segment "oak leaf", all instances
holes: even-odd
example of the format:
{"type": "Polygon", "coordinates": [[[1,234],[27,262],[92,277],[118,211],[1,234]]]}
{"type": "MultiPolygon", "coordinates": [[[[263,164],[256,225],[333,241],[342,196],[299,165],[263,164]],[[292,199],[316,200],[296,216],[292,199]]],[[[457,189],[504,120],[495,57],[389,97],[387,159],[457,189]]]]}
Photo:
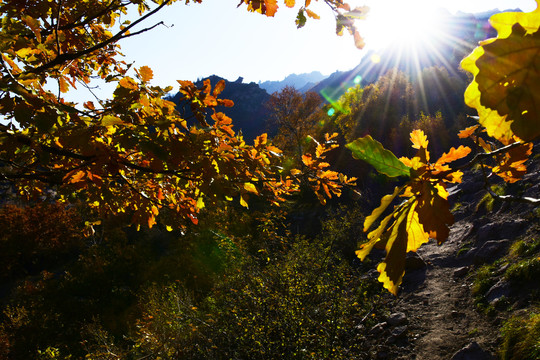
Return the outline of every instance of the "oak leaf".
{"type": "Polygon", "coordinates": [[[146,82],[150,81],[153,77],[153,72],[151,68],[147,66],[141,66],[138,71],[140,76],[141,81],[146,82]]]}
{"type": "Polygon", "coordinates": [[[352,151],[354,158],[363,160],[374,166],[377,171],[390,177],[394,177],[403,176],[410,177],[410,167],[407,166],[402,162],[391,152],[383,147],[382,144],[375,140],[369,135],[358,139],[346,145],[346,147],[352,151]]]}

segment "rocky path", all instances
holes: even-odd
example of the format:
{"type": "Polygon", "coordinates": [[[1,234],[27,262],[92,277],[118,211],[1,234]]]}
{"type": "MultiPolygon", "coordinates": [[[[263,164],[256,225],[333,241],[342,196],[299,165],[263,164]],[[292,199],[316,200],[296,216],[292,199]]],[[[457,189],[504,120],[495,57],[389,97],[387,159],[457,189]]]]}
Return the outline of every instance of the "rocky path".
{"type": "Polygon", "coordinates": [[[428,265],[423,268],[408,272],[404,280],[402,292],[394,310],[406,314],[408,321],[408,335],[410,354],[405,358],[420,360],[431,360],[446,359],[459,360],[470,359],[481,360],[494,358],[499,327],[476,310],[470,293],[471,281],[468,276],[468,270],[471,265],[471,257],[456,258],[459,249],[472,233],[473,224],[463,221],[455,224],[446,243],[442,247],[432,242],[419,249],[418,254],[428,265]]]}

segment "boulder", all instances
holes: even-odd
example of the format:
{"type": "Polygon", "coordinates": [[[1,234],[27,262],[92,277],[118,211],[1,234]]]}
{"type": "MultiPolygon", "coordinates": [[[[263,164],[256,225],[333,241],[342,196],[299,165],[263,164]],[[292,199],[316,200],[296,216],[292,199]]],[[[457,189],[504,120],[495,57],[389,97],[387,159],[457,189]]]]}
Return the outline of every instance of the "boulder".
{"type": "Polygon", "coordinates": [[[510,245],[511,241],[507,239],[501,240],[493,240],[485,242],[480,248],[473,252],[475,257],[473,259],[475,264],[489,263],[494,261],[503,255],[510,245]]]}
{"type": "Polygon", "coordinates": [[[386,322],[391,326],[397,326],[402,325],[407,323],[407,316],[402,312],[397,312],[392,314],[388,317],[386,322]]]}
{"type": "Polygon", "coordinates": [[[461,349],[452,356],[451,360],[495,360],[494,356],[488,352],[482,349],[479,344],[475,342],[471,342],[471,343],[461,349]]]}

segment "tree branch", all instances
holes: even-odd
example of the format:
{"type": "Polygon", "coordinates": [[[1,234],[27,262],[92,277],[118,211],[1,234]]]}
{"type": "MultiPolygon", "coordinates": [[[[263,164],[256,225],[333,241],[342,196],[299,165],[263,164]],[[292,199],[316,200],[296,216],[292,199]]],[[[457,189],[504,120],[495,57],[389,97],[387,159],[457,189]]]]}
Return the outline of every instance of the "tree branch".
{"type": "MultiPolygon", "coordinates": [[[[169,4],[171,0],[166,0],[155,9],[140,18],[128,26],[126,27],[110,38],[87,49],[73,53],[69,53],[59,54],[56,58],[49,62],[31,70],[27,73],[32,73],[37,74],[70,60],[74,60],[91,53],[119,40],[131,36],[129,35],[124,35],[132,28],[159,11],[165,6],[169,4]]],[[[153,27],[136,32],[137,34],[148,30],[158,25],[154,25],[153,27]]]]}

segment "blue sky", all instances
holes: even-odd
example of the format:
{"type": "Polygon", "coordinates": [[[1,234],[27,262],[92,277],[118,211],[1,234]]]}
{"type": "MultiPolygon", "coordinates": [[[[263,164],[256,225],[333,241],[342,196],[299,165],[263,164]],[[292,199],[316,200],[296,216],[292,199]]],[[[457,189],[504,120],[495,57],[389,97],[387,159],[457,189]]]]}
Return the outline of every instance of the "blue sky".
{"type": "MultiPolygon", "coordinates": [[[[270,18],[247,11],[244,5],[237,9],[238,0],[203,0],[202,4],[185,4],[181,1],[166,8],[149,19],[138,28],[149,27],[161,21],[167,24],[120,42],[126,62],[133,62],[136,67],[146,65],[151,67],[154,73],[153,85],[173,86],[173,93],[179,88],[176,80],[195,80],[215,74],[232,81],[241,76],[244,82],[274,80],[282,80],[288,75],[294,73],[298,74],[319,71],[326,76],[338,70],[349,70],[355,67],[366,52],[355,48],[352,37],[346,33],[340,37],[335,34],[335,20],[333,14],[321,0],[312,1],[311,9],[320,15],[320,20],[308,19],[305,28],[296,29],[295,20],[298,9],[285,8],[282,0],[277,0],[281,5],[275,17],[270,18]]],[[[403,20],[408,24],[426,23],[426,32],[417,26],[416,32],[430,33],[429,13],[423,14],[424,9],[444,8],[451,12],[479,12],[494,9],[520,8],[524,11],[532,11],[537,7],[534,0],[348,0],[352,6],[367,5],[371,7],[371,22],[362,22],[362,34],[366,36],[367,48],[375,42],[368,39],[371,29],[376,35],[388,29],[394,35],[396,26],[386,26],[386,22],[393,23],[403,20]],[[414,14],[396,18],[396,14],[410,13],[414,14]],[[394,10],[392,15],[386,16],[387,10],[394,10]],[[376,29],[373,23],[385,25],[376,29]]],[[[102,99],[110,97],[116,86],[98,81],[93,84],[95,93],[102,99]]],[[[65,94],[66,99],[80,103],[93,97],[84,89],[77,89],[65,94]]]]}
{"type": "MultiPolygon", "coordinates": [[[[237,9],[238,0],[204,0],[202,4],[185,5],[179,1],[147,21],[147,26],[163,20],[167,25],[122,42],[122,49],[129,61],[135,61],[136,66],[148,65],[154,70],[155,82],[160,85],[174,85],[176,79],[191,80],[215,74],[233,80],[241,76],[247,81],[282,80],[287,74],[310,72],[316,70],[328,75],[337,70],[347,70],[357,65],[363,53],[355,49],[351,37],[346,34],[342,37],[335,36],[335,21],[332,13],[321,1],[312,3],[312,8],[321,16],[321,20],[309,20],[304,28],[297,29],[294,22],[297,10],[287,8],[282,4],[275,17],[271,18],[247,12],[244,5],[237,9]]],[[[447,8],[452,14],[458,11],[476,12],[494,9],[521,8],[525,11],[532,11],[537,6],[533,0],[433,0],[429,1],[407,0],[408,7],[421,9],[427,5],[447,8]]],[[[393,9],[396,0],[356,1],[358,5],[366,3],[372,7],[372,12],[393,9]]]]}

